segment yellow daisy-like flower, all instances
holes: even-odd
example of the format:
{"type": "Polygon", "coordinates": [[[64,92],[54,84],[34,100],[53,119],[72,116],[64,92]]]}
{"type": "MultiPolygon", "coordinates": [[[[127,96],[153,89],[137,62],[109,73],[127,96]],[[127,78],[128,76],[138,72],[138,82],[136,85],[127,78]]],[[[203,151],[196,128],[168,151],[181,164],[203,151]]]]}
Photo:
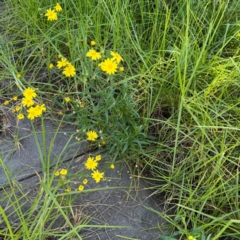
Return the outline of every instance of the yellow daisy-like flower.
{"type": "Polygon", "coordinates": [[[31,120],[34,120],[34,118],[38,117],[38,112],[36,108],[34,107],[32,107],[27,110],[28,114],[27,118],[31,120]]]}
{"type": "Polygon", "coordinates": [[[96,42],[95,41],[91,41],[90,44],[92,46],[96,45],[96,42]]]}
{"type": "Polygon", "coordinates": [[[48,9],[46,14],[44,15],[48,18],[46,19],[50,21],[57,20],[58,20],[58,17],[56,12],[54,11],[56,10],[48,9]]]}
{"type": "Polygon", "coordinates": [[[60,174],[65,176],[65,174],[66,176],[68,172],[67,169],[61,169],[60,174]]]}
{"type": "Polygon", "coordinates": [[[121,55],[115,52],[113,52],[111,51],[110,53],[112,57],[113,60],[116,60],[117,63],[121,63],[119,62],[124,61],[122,57],[120,56],[121,55]]]}
{"type": "Polygon", "coordinates": [[[45,112],[46,110],[45,104],[43,104],[38,107],[40,107],[42,112],[45,112]]]}
{"type": "Polygon", "coordinates": [[[115,168],[114,164],[111,164],[110,167],[112,169],[114,169],[115,168]]]}
{"type": "Polygon", "coordinates": [[[112,59],[106,59],[106,60],[102,62],[97,66],[100,66],[101,70],[105,72],[110,75],[113,74],[115,74],[117,70],[118,67],[116,62],[112,59]]]}
{"type": "Polygon", "coordinates": [[[61,175],[60,174],[59,171],[56,171],[54,175],[57,176],[61,175]]]}
{"type": "Polygon", "coordinates": [[[104,176],[104,172],[102,172],[102,173],[97,170],[95,171],[91,174],[92,178],[96,181],[96,183],[100,182],[100,181],[103,177],[104,176]]]}
{"type": "Polygon", "coordinates": [[[86,56],[91,58],[93,61],[97,60],[101,58],[101,54],[93,49],[91,49],[87,52],[86,56]]]}
{"type": "Polygon", "coordinates": [[[24,119],[24,115],[22,114],[18,114],[17,117],[18,120],[20,120],[24,119]]]}
{"type": "Polygon", "coordinates": [[[31,98],[31,99],[36,97],[37,95],[34,89],[33,89],[29,87],[23,91],[23,94],[25,98],[31,98]]]}
{"type": "Polygon", "coordinates": [[[124,71],[124,67],[120,67],[119,70],[119,71],[123,72],[124,71]]]}
{"type": "Polygon", "coordinates": [[[67,77],[72,77],[76,75],[76,70],[74,66],[72,64],[68,63],[66,67],[65,67],[63,72],[62,73],[67,77]]]}
{"type": "Polygon", "coordinates": [[[9,102],[8,100],[4,101],[3,105],[4,104],[6,107],[9,103],[9,102]]]}
{"type": "Polygon", "coordinates": [[[18,77],[16,78],[21,78],[21,74],[18,73],[16,76],[18,77]]]}
{"type": "Polygon", "coordinates": [[[36,112],[35,113],[35,117],[40,117],[42,115],[42,111],[40,106],[38,105],[34,107],[34,108],[36,112]]]}
{"type": "Polygon", "coordinates": [[[96,168],[98,165],[97,161],[93,160],[95,159],[91,157],[89,157],[86,162],[85,165],[86,169],[91,170],[97,169],[96,168]]]}
{"type": "Polygon", "coordinates": [[[79,185],[78,189],[79,191],[83,191],[84,190],[84,186],[83,185],[79,185]]]}
{"type": "Polygon", "coordinates": [[[90,141],[94,141],[98,138],[98,134],[94,131],[89,131],[85,134],[87,135],[87,140],[90,141]]]}
{"type": "Polygon", "coordinates": [[[70,102],[71,98],[70,100],[70,97],[65,97],[65,101],[68,102],[70,102]]]}
{"type": "Polygon", "coordinates": [[[54,66],[51,62],[49,65],[49,69],[52,69],[54,66]]]}
{"type": "Polygon", "coordinates": [[[63,67],[67,66],[68,62],[69,63],[66,58],[61,58],[61,60],[57,62],[57,68],[59,69],[63,67]]]}
{"type": "Polygon", "coordinates": [[[57,12],[63,11],[62,10],[62,8],[59,3],[57,3],[54,8],[57,12]]]}
{"type": "Polygon", "coordinates": [[[30,107],[33,105],[34,105],[34,100],[33,102],[32,98],[28,98],[24,97],[26,98],[22,98],[22,102],[23,106],[30,107]]]}
{"type": "Polygon", "coordinates": [[[84,178],[83,183],[85,186],[88,182],[88,180],[86,179],[85,180],[84,178]]]}
{"type": "Polygon", "coordinates": [[[100,161],[101,159],[101,155],[97,155],[95,158],[96,161],[100,161]]]}
{"type": "Polygon", "coordinates": [[[20,106],[16,106],[15,111],[17,112],[21,110],[21,107],[20,106]]]}
{"type": "Polygon", "coordinates": [[[19,100],[18,99],[17,95],[16,97],[15,95],[12,99],[15,101],[19,100]]]}
{"type": "Polygon", "coordinates": [[[37,114],[37,117],[41,116],[44,111],[46,111],[46,109],[45,104],[41,104],[43,105],[36,105],[35,109],[37,114]]]}

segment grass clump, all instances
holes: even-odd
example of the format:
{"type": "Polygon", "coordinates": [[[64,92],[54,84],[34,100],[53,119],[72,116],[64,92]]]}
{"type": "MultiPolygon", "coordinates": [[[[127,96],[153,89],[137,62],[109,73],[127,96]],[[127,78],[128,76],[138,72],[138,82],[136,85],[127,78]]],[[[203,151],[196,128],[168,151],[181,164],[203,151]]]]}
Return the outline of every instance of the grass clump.
{"type": "MultiPolygon", "coordinates": [[[[109,0],[95,1],[63,1],[55,5],[43,0],[36,3],[29,1],[10,1],[5,1],[6,7],[2,14],[1,62],[2,70],[0,74],[2,104],[8,107],[10,99],[20,95],[29,88],[37,89],[38,96],[46,109],[43,115],[45,119],[57,119],[60,114],[63,122],[74,124],[79,131],[78,139],[94,130],[95,133],[88,136],[98,148],[104,148],[113,160],[121,156],[140,166],[140,174],[144,179],[144,171],[150,171],[155,181],[152,188],[165,196],[165,201],[168,211],[159,214],[169,222],[169,236],[161,237],[167,239],[239,239],[239,152],[239,63],[240,25],[239,20],[240,4],[236,1],[191,1],[187,0],[175,1],[126,1],[122,2],[109,0]]],[[[14,99],[14,107],[9,108],[17,111],[18,101],[14,99]]]]}

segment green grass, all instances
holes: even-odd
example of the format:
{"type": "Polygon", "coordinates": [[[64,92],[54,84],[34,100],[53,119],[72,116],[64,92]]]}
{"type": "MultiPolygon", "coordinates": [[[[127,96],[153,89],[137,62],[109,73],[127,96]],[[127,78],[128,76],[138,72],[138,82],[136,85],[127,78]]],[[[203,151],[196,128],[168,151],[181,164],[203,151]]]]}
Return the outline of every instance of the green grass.
{"type": "MultiPolygon", "coordinates": [[[[165,197],[166,212],[160,213],[168,222],[169,239],[185,239],[190,235],[200,239],[240,239],[239,218],[239,114],[239,65],[240,24],[239,20],[240,4],[236,1],[196,1],[192,0],[170,1],[143,0],[133,1],[104,0],[98,1],[59,1],[63,9],[57,21],[48,22],[44,15],[47,9],[52,8],[55,3],[47,1],[19,1],[7,0],[1,19],[0,91],[2,103],[15,95],[21,96],[21,91],[30,86],[38,89],[39,101],[48,106],[43,118],[57,120],[56,111],[63,111],[63,122],[71,122],[83,132],[90,130],[101,131],[106,145],[101,146],[112,159],[128,159],[130,164],[139,164],[142,170],[138,173],[145,179],[145,172],[150,172],[156,184],[151,188],[165,197]],[[118,52],[124,59],[124,72],[109,77],[101,72],[96,64],[85,56],[93,39],[97,42],[96,49],[108,55],[110,51],[118,52]],[[50,63],[56,65],[58,53],[64,56],[76,67],[77,75],[72,78],[65,78],[58,69],[47,69],[50,63]],[[73,100],[67,105],[63,99],[68,96],[73,100]],[[83,102],[84,108],[77,108],[78,101],[83,102]],[[20,79],[16,77],[17,72],[23,75],[20,79]]],[[[44,183],[44,190],[47,194],[49,186],[44,183]]],[[[8,234],[14,234],[7,223],[8,234]]],[[[6,223],[7,217],[0,209],[6,223]]],[[[54,194],[49,197],[54,203],[54,194]]]]}

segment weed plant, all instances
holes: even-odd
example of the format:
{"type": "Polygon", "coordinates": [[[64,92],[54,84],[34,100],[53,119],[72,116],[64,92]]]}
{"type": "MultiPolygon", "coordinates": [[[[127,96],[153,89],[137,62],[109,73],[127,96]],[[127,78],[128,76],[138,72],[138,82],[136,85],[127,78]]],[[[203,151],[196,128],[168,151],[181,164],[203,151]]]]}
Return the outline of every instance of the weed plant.
{"type": "MultiPolygon", "coordinates": [[[[140,166],[137,174],[144,178],[146,171],[151,173],[154,184],[151,188],[157,193],[164,194],[166,212],[157,212],[170,223],[166,227],[170,235],[161,237],[165,239],[240,239],[239,184],[239,81],[240,5],[238,1],[183,0],[177,1],[157,0],[117,1],[109,0],[89,1],[59,1],[62,9],[50,22],[45,15],[49,9],[53,9],[56,3],[51,1],[21,1],[7,0],[1,18],[1,54],[0,91],[2,103],[22,94],[27,87],[37,89],[38,96],[46,107],[43,118],[58,119],[57,113],[62,116],[64,122],[74,124],[81,134],[94,129],[101,137],[97,145],[108,153],[112,159],[121,158],[140,166]],[[119,54],[124,60],[113,75],[104,72],[101,66],[101,59],[92,60],[86,56],[91,48],[107,58],[111,58],[111,51],[119,54]],[[66,76],[56,66],[60,58],[65,58],[74,66],[76,75],[66,76]]],[[[54,192],[50,198],[54,203],[54,192]]],[[[7,218],[0,209],[6,223],[7,218]]],[[[46,185],[43,190],[48,193],[46,185]]]]}

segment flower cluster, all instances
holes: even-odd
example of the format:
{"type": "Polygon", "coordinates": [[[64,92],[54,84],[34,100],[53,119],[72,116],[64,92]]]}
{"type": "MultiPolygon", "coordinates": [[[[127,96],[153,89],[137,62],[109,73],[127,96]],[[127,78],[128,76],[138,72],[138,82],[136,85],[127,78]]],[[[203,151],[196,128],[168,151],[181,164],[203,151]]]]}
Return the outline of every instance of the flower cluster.
{"type": "MultiPolygon", "coordinates": [[[[45,104],[40,104],[42,105],[37,104],[34,106],[35,103],[34,100],[37,96],[37,95],[34,89],[29,87],[23,91],[23,96],[24,96],[21,101],[22,105],[23,106],[28,108],[27,111],[27,118],[31,120],[41,116],[44,111],[46,111],[46,109],[45,104]]],[[[17,117],[19,120],[24,119],[24,115],[23,113],[19,113],[17,116],[17,117]]],[[[21,108],[22,107],[18,106],[11,112],[17,112],[21,110],[21,108]]]]}
{"type": "MultiPolygon", "coordinates": [[[[94,159],[94,157],[89,157],[86,162],[85,165],[86,169],[91,170],[93,171],[91,175],[91,176],[95,181],[96,183],[100,182],[100,181],[104,176],[104,172],[99,172],[96,168],[98,165],[98,161],[102,160],[101,159],[101,155],[97,155],[94,159]]],[[[60,177],[60,179],[63,184],[63,185],[66,189],[67,192],[70,192],[71,190],[72,189],[66,186],[66,188],[65,186],[66,180],[66,176],[68,173],[67,169],[62,169],[60,170],[55,172],[55,176],[60,177]]],[[[84,190],[85,187],[84,187],[88,182],[87,178],[86,180],[85,178],[80,186],[79,184],[78,190],[80,191],[84,190]]]]}
{"type": "MultiPolygon", "coordinates": [[[[70,63],[67,59],[60,56],[60,60],[57,63],[57,68],[59,69],[63,68],[62,74],[66,76],[67,77],[74,77],[76,74],[76,70],[72,63],[70,63]]],[[[55,66],[51,63],[49,66],[50,70],[51,69],[55,66]]]]}
{"type": "MultiPolygon", "coordinates": [[[[98,64],[98,65],[102,71],[109,75],[111,75],[115,74],[118,70],[120,71],[124,71],[124,67],[118,65],[124,61],[120,54],[116,52],[111,51],[110,53],[111,57],[105,58],[105,60],[104,60],[98,64]]],[[[86,56],[90,58],[91,58],[92,61],[94,61],[98,60],[102,58],[102,54],[94,49],[90,49],[87,53],[86,56]]],[[[91,45],[93,46],[96,44],[95,41],[91,41],[91,45]]]]}
{"type": "MultiPolygon", "coordinates": [[[[102,158],[101,155],[96,155],[95,157],[89,156],[84,164],[86,169],[92,171],[91,176],[92,179],[95,180],[96,183],[98,183],[102,180],[104,180],[105,182],[106,178],[104,176],[104,172],[99,172],[99,170],[97,170],[98,165],[102,158]]],[[[66,182],[72,182],[70,181],[66,181],[66,176],[68,173],[67,169],[62,169],[60,170],[55,172],[55,176],[59,177],[61,181],[62,185],[65,189],[66,192],[70,192],[71,190],[71,188],[67,186],[66,182]]],[[[85,186],[88,182],[88,179],[84,178],[82,182],[78,187],[77,190],[79,191],[83,191],[85,187],[85,186]]],[[[109,168],[114,169],[114,164],[111,164],[109,168]]]]}
{"type": "MultiPolygon", "coordinates": [[[[70,192],[71,190],[71,188],[67,186],[65,186],[66,180],[66,175],[68,174],[68,170],[66,169],[62,169],[60,170],[55,172],[55,176],[60,178],[61,182],[62,182],[66,192],[70,192]]],[[[84,185],[85,185],[89,182],[87,181],[89,180],[85,179],[83,180],[81,185],[79,185],[78,189],[79,191],[83,191],[84,189],[84,185]]]]}
{"type": "MultiPolygon", "coordinates": [[[[23,91],[23,96],[21,100],[21,104],[18,104],[13,107],[13,105],[12,104],[11,108],[12,113],[17,113],[17,119],[20,120],[24,119],[25,117],[23,113],[19,111],[21,111],[25,106],[27,109],[27,118],[31,120],[32,120],[43,115],[42,114],[46,109],[45,104],[36,104],[34,107],[35,102],[34,100],[37,96],[37,95],[34,89],[29,87],[23,91]]],[[[18,101],[18,97],[17,96],[13,96],[11,100],[17,102],[18,101]]],[[[3,104],[6,106],[9,105],[10,101],[10,100],[5,100],[3,104]]]]}
{"type": "Polygon", "coordinates": [[[48,18],[46,19],[50,21],[54,21],[58,20],[58,17],[57,12],[63,11],[62,10],[62,8],[58,2],[54,7],[53,9],[49,8],[51,9],[48,9],[46,14],[44,15],[48,18]]]}
{"type": "Polygon", "coordinates": [[[92,178],[94,179],[96,183],[99,183],[100,181],[104,176],[104,172],[100,172],[97,170],[96,169],[98,165],[98,161],[102,160],[101,159],[101,155],[97,155],[94,159],[94,157],[88,157],[87,161],[85,162],[85,166],[87,170],[89,170],[94,171],[91,174],[92,178]]]}
{"type": "Polygon", "coordinates": [[[67,169],[61,169],[60,171],[56,171],[55,174],[55,176],[60,176],[61,181],[62,180],[65,180],[66,178],[67,173],[68,173],[67,169]]]}
{"type": "MultiPolygon", "coordinates": [[[[5,106],[9,105],[11,100],[14,100],[12,101],[17,101],[18,99],[18,97],[17,96],[13,96],[15,97],[11,97],[13,98],[10,100],[5,100],[3,104],[5,106]]],[[[13,108],[12,112],[14,113],[15,111],[13,108]]],[[[21,109],[16,110],[18,111],[21,109]]]]}

